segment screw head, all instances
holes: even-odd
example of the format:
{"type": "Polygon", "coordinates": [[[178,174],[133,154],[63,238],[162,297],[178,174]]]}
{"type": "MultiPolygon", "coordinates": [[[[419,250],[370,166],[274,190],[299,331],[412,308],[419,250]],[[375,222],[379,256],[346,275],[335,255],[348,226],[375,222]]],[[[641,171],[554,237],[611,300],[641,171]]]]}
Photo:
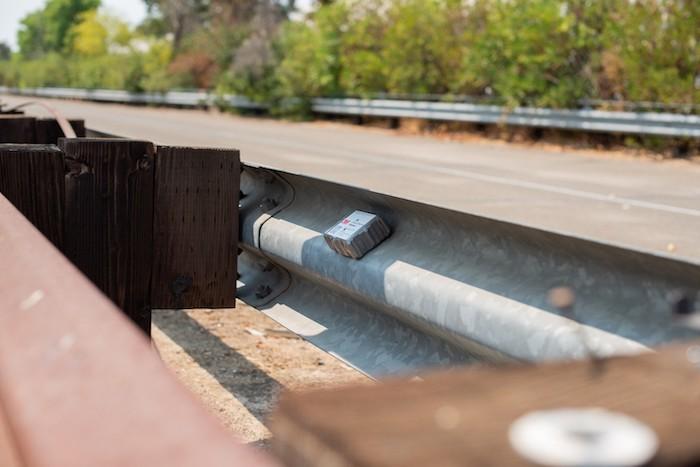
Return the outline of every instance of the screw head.
{"type": "Polygon", "coordinates": [[[260,299],[264,298],[269,295],[272,291],[271,287],[270,286],[265,284],[266,285],[261,285],[256,288],[255,295],[258,299],[260,299]]]}

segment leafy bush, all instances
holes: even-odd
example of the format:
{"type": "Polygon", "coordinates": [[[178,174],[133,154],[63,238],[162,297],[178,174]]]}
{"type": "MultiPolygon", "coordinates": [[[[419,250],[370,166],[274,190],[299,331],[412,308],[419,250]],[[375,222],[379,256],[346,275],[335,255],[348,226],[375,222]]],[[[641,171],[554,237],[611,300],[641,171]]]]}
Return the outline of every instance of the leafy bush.
{"type": "MultiPolygon", "coordinates": [[[[305,112],[310,97],[352,95],[368,97],[380,93],[403,95],[472,95],[511,106],[528,105],[555,107],[574,107],[584,98],[697,104],[700,97],[700,0],[340,0],[322,3],[304,19],[286,20],[282,1],[229,3],[219,0],[192,3],[192,10],[180,25],[177,15],[151,19],[135,31],[123,23],[89,8],[97,0],[49,0],[60,26],[43,26],[34,13],[26,18],[20,43],[27,52],[0,65],[0,81],[5,85],[99,87],[162,91],[178,87],[214,88],[220,93],[243,94],[255,100],[270,102],[281,112],[305,112]],[[174,35],[157,38],[148,35],[169,30],[174,35]],[[40,35],[52,30],[50,45],[40,35]],[[65,18],[77,18],[66,31],[65,18]],[[175,22],[184,28],[173,32],[175,22]]],[[[172,5],[166,1],[149,0],[167,12],[172,5]]]]}

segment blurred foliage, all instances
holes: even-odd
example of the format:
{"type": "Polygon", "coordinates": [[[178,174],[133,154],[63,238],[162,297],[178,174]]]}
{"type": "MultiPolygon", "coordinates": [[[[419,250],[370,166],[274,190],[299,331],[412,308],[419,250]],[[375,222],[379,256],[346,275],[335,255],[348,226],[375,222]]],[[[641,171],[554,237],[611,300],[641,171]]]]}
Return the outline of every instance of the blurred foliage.
{"type": "Polygon", "coordinates": [[[5,61],[10,59],[12,55],[12,51],[10,47],[7,43],[3,42],[0,42],[0,61],[5,61]]]}
{"type": "MultiPolygon", "coordinates": [[[[26,55],[20,44],[20,51],[0,67],[0,82],[5,85],[23,87],[60,86],[64,87],[124,89],[134,91],[166,91],[176,84],[168,68],[172,60],[172,47],[169,40],[143,34],[120,19],[93,8],[76,14],[72,25],[66,32],[60,49],[45,52],[35,58],[34,53],[26,55]]],[[[47,10],[54,0],[50,0],[43,11],[47,10]]]]}
{"type": "Polygon", "coordinates": [[[2,84],[33,86],[107,87],[161,91],[173,88],[209,88],[221,93],[243,94],[257,101],[271,102],[278,112],[302,112],[308,109],[308,98],[316,96],[430,95],[445,99],[466,95],[485,102],[556,107],[576,107],[582,98],[686,104],[700,104],[700,0],[351,0],[317,1],[311,13],[294,15],[294,0],[146,0],[151,15],[135,29],[97,10],[99,0],[49,0],[44,8],[25,17],[19,36],[20,52],[0,67],[2,84]]]}
{"type": "Polygon", "coordinates": [[[18,42],[21,55],[28,58],[35,58],[47,53],[64,51],[69,42],[69,32],[82,13],[96,9],[100,4],[100,0],[48,0],[43,8],[29,14],[21,20],[21,26],[18,32],[18,42]]]}

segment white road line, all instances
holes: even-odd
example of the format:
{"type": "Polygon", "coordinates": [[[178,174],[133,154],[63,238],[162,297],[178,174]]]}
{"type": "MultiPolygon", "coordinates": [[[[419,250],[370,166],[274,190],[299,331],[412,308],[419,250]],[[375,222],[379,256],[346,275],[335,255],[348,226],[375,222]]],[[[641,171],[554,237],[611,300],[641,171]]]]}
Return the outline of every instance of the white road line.
{"type": "Polygon", "coordinates": [[[248,139],[251,144],[273,146],[285,149],[295,149],[306,152],[312,152],[327,155],[331,151],[350,159],[374,163],[379,163],[406,168],[411,168],[487,182],[533,190],[554,193],[624,206],[628,206],[695,217],[700,217],[700,210],[622,197],[614,196],[587,191],[568,188],[536,182],[527,181],[504,177],[489,175],[457,168],[446,168],[402,159],[397,155],[388,156],[374,155],[364,155],[356,151],[350,151],[336,148],[321,150],[317,147],[302,143],[254,139],[236,134],[236,140],[248,139]]]}

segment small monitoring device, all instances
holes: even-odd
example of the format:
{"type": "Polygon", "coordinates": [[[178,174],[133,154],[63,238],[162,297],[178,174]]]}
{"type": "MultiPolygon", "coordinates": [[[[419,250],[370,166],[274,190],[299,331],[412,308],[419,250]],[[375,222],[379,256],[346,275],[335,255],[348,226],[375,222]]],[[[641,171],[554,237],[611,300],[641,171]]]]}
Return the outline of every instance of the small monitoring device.
{"type": "Polygon", "coordinates": [[[390,235],[390,230],[386,223],[377,215],[361,211],[354,211],[324,233],[324,238],[331,249],[344,256],[355,259],[359,259],[384,240],[390,235]]]}

